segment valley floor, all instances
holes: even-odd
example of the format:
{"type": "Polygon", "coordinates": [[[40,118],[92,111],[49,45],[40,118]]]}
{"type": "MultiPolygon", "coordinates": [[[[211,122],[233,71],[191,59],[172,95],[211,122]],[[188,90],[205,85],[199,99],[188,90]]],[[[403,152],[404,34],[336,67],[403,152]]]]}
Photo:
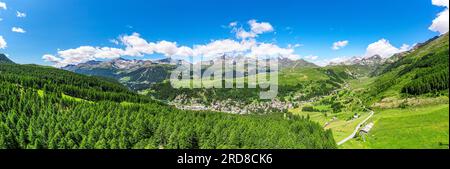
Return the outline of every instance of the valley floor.
{"type": "Polygon", "coordinates": [[[343,112],[334,114],[326,115],[324,113],[318,112],[305,112],[299,110],[299,109],[295,109],[291,111],[293,114],[302,116],[307,117],[309,116],[311,120],[317,122],[321,125],[326,129],[332,129],[333,133],[334,139],[338,142],[344,139],[350,135],[351,135],[354,130],[359,123],[360,123],[369,116],[369,112],[358,112],[358,118],[352,119],[348,119],[353,117],[354,116],[354,112],[343,112]]]}
{"type": "MultiPolygon", "coordinates": [[[[417,107],[390,109],[378,109],[373,116],[367,123],[373,122],[374,126],[370,132],[365,137],[365,142],[360,135],[338,147],[344,149],[432,149],[449,149],[449,104],[437,104],[417,107]]],[[[316,121],[326,129],[332,129],[334,138],[337,142],[351,135],[357,125],[369,116],[369,113],[359,112],[360,116],[356,119],[350,120],[345,119],[354,114],[351,112],[345,112],[329,115],[327,116],[319,112],[303,112],[298,109],[290,111],[297,115],[304,116],[309,116],[312,121],[316,121]]]]}
{"type": "Polygon", "coordinates": [[[365,142],[360,138],[355,138],[340,146],[340,148],[349,149],[429,149],[449,149],[449,104],[440,104],[438,105],[433,105],[401,109],[393,109],[375,110],[376,113],[372,119],[375,124],[372,130],[368,135],[365,142]]]}

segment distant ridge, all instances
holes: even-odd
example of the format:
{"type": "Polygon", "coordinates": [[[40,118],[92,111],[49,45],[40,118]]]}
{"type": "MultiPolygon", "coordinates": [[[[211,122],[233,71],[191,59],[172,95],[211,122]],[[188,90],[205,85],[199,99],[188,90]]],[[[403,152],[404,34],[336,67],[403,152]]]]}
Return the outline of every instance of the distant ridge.
{"type": "Polygon", "coordinates": [[[296,60],[292,60],[288,58],[279,58],[279,61],[278,59],[280,69],[287,69],[304,68],[317,68],[320,67],[315,64],[307,61],[306,61],[302,59],[296,60]]]}
{"type": "Polygon", "coordinates": [[[12,64],[16,64],[14,62],[9,59],[6,55],[2,54],[0,54],[0,63],[12,64]]]}

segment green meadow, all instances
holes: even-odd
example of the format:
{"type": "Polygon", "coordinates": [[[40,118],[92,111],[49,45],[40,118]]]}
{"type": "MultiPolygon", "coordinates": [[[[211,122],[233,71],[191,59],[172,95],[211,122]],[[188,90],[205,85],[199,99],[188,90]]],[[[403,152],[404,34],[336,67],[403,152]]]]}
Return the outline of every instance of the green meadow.
{"type": "Polygon", "coordinates": [[[371,132],[366,137],[365,143],[361,138],[353,139],[341,146],[340,148],[351,149],[395,149],[429,149],[449,149],[449,104],[440,104],[438,105],[432,105],[400,109],[384,109],[376,110],[372,120],[375,124],[371,132]]]}

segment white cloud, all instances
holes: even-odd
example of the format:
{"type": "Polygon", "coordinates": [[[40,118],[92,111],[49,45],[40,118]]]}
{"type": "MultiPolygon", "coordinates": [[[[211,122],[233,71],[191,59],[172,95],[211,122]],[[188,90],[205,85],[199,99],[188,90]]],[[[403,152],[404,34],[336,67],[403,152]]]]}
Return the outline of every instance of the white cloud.
{"type": "Polygon", "coordinates": [[[57,63],[61,61],[61,58],[59,58],[49,54],[45,54],[42,58],[43,59],[47,62],[57,63]]]}
{"type": "Polygon", "coordinates": [[[241,39],[255,38],[258,35],[253,32],[248,32],[243,29],[244,28],[239,28],[238,30],[237,28],[236,34],[236,38],[241,39]]]}
{"type": "Polygon", "coordinates": [[[447,33],[449,30],[449,15],[448,0],[445,1],[447,2],[441,2],[444,0],[433,0],[433,4],[439,6],[445,6],[446,8],[443,12],[439,13],[435,19],[433,20],[432,25],[428,28],[431,30],[435,32],[439,32],[441,34],[447,33]],[[434,2],[437,1],[436,3],[434,2]]]}
{"type": "MultiPolygon", "coordinates": [[[[147,54],[148,55],[156,53],[161,54],[167,57],[178,56],[184,57],[191,56],[193,52],[191,48],[184,46],[178,47],[177,43],[175,42],[171,42],[163,40],[164,41],[156,42],[148,42],[144,39],[140,37],[140,34],[136,33],[131,34],[133,35],[127,35],[120,37],[120,39],[121,43],[125,45],[126,47],[124,51],[124,55],[131,56],[142,56],[147,54]]],[[[118,40],[116,44],[120,44],[118,42],[118,40]]]]}
{"type": "Polygon", "coordinates": [[[447,8],[449,7],[449,0],[432,0],[432,4],[438,6],[448,7],[447,8]]]}
{"type": "Polygon", "coordinates": [[[234,22],[229,23],[229,27],[236,27],[237,26],[237,22],[236,21],[234,22]]]}
{"type": "Polygon", "coordinates": [[[17,27],[12,27],[11,31],[12,29],[12,32],[21,33],[26,33],[26,32],[23,28],[17,27]]]}
{"type": "Polygon", "coordinates": [[[27,16],[26,13],[21,12],[17,11],[16,12],[16,16],[19,18],[25,18],[27,16]]]}
{"type": "Polygon", "coordinates": [[[345,41],[338,41],[333,43],[332,49],[334,50],[338,50],[348,45],[349,41],[347,40],[343,40],[345,41]]]}
{"type": "Polygon", "coordinates": [[[7,6],[6,3],[2,2],[0,2],[0,9],[7,10],[7,6]]]}
{"type": "MultiPolygon", "coordinates": [[[[411,46],[407,44],[403,44],[400,48],[400,50],[399,48],[400,52],[407,51],[411,49],[411,46]]],[[[413,46],[415,46],[414,44],[413,46]]]]}
{"type": "Polygon", "coordinates": [[[347,61],[352,58],[351,57],[347,57],[343,56],[345,57],[338,57],[330,59],[324,59],[312,62],[319,66],[326,66],[332,64],[342,63],[347,61]]]}
{"type": "Polygon", "coordinates": [[[71,64],[76,64],[98,59],[112,59],[117,58],[123,56],[140,56],[157,53],[163,55],[167,57],[178,56],[185,57],[194,55],[192,49],[184,46],[178,47],[176,43],[167,41],[161,41],[156,43],[148,42],[144,39],[140,37],[139,33],[132,33],[134,34],[121,36],[118,40],[109,40],[116,44],[120,44],[119,41],[126,47],[124,49],[118,48],[104,47],[82,46],[78,47],[78,48],[59,51],[56,56],[44,55],[42,59],[55,63],[55,66],[60,67],[65,66],[71,64]]]}
{"type": "Polygon", "coordinates": [[[297,48],[303,46],[302,44],[288,44],[288,47],[286,48],[297,48]]]}
{"type": "Polygon", "coordinates": [[[186,57],[193,56],[194,51],[190,48],[185,46],[182,46],[178,48],[176,54],[175,52],[174,56],[186,57]]]}
{"type": "Polygon", "coordinates": [[[229,27],[233,28],[233,32],[236,34],[236,38],[245,40],[251,38],[255,38],[259,35],[265,33],[271,32],[275,30],[274,29],[272,25],[270,23],[266,22],[258,22],[254,19],[247,22],[250,28],[248,31],[241,27],[242,28],[237,28],[237,22],[233,22],[229,24],[229,27]]]}
{"type": "Polygon", "coordinates": [[[63,58],[69,58],[73,57],[78,58],[84,58],[84,60],[92,60],[96,58],[105,59],[111,59],[116,58],[121,56],[125,53],[122,49],[106,47],[98,47],[86,46],[82,46],[80,47],[75,49],[71,49],[58,52],[58,55],[63,58]]]}
{"type": "Polygon", "coordinates": [[[154,48],[155,44],[153,43],[149,43],[144,39],[140,37],[140,34],[136,33],[131,34],[133,35],[127,35],[120,37],[120,40],[126,47],[125,51],[127,56],[142,56],[145,54],[153,54],[154,52],[154,48]]]}
{"type": "Polygon", "coordinates": [[[308,60],[316,60],[320,57],[313,55],[310,55],[303,57],[308,60]]]}
{"type": "Polygon", "coordinates": [[[262,43],[252,47],[250,52],[247,55],[247,56],[252,57],[270,57],[272,58],[277,57],[288,58],[294,60],[296,60],[300,58],[301,57],[293,52],[295,52],[294,49],[290,48],[282,48],[274,44],[262,43]]]}
{"type": "Polygon", "coordinates": [[[261,22],[259,23],[255,20],[251,20],[247,23],[251,26],[251,31],[257,34],[262,34],[267,32],[271,32],[274,31],[274,30],[271,24],[267,22],[261,22]]]}
{"type": "Polygon", "coordinates": [[[3,36],[0,36],[0,49],[5,49],[7,47],[7,43],[5,39],[4,40],[3,36]]]}
{"type": "Polygon", "coordinates": [[[122,49],[107,47],[102,47],[95,50],[97,50],[94,56],[94,58],[107,59],[112,59],[120,57],[124,55],[124,51],[122,49]]]}
{"type": "Polygon", "coordinates": [[[56,56],[47,54],[43,56],[43,59],[47,61],[55,63],[55,66],[60,67],[65,66],[70,64],[74,64],[83,63],[91,60],[102,59],[112,59],[117,58],[124,55],[125,52],[121,49],[116,48],[104,47],[81,46],[77,48],[60,51],[58,51],[58,55],[56,56]]]}
{"type": "Polygon", "coordinates": [[[336,58],[331,59],[330,58],[329,63],[339,63],[347,61],[348,60],[352,58],[348,57],[338,57],[336,58]]]}
{"type": "Polygon", "coordinates": [[[225,39],[223,40],[216,40],[209,43],[205,45],[195,45],[193,51],[194,49],[194,56],[202,56],[207,58],[212,57],[216,57],[221,55],[226,54],[238,53],[246,51],[250,49],[252,45],[252,41],[246,41],[238,42],[234,40],[229,39],[225,39]]]}
{"type": "Polygon", "coordinates": [[[295,44],[294,47],[295,48],[303,46],[302,44],[295,44]]]}
{"type": "Polygon", "coordinates": [[[178,52],[178,48],[176,43],[174,42],[170,42],[163,40],[154,45],[154,51],[157,53],[163,54],[164,56],[169,57],[173,56],[178,52]]]}
{"type": "MultiPolygon", "coordinates": [[[[238,41],[230,39],[215,40],[203,45],[193,45],[193,47],[183,46],[178,46],[176,42],[163,41],[155,42],[149,42],[144,39],[137,32],[132,34],[119,37],[117,42],[123,45],[123,48],[83,46],[72,49],[58,51],[56,55],[44,55],[43,59],[50,62],[55,63],[55,66],[60,67],[72,64],[76,64],[98,59],[111,59],[123,56],[132,56],[136,57],[154,54],[161,54],[167,57],[179,57],[183,58],[190,57],[204,57],[204,59],[211,59],[226,54],[230,56],[235,56],[240,55],[250,57],[281,57],[293,59],[300,59],[299,55],[295,54],[294,48],[283,48],[274,44],[264,43],[259,43],[254,39],[238,41]]],[[[311,57],[311,59],[315,59],[315,57],[311,57]]]]}
{"type": "Polygon", "coordinates": [[[368,46],[365,53],[364,57],[370,57],[375,55],[379,55],[383,58],[387,58],[390,57],[395,54],[398,53],[406,51],[410,49],[410,46],[405,44],[399,49],[390,44],[390,42],[389,41],[385,39],[382,39],[369,45],[368,46]]]}

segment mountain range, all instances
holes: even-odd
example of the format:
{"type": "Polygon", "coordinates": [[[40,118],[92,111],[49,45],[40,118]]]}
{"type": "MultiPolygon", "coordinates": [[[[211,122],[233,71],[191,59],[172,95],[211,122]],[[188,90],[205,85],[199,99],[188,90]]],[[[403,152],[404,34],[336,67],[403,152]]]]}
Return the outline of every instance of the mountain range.
{"type": "MultiPolygon", "coordinates": [[[[192,64],[183,60],[176,60],[171,58],[167,58],[158,60],[132,60],[121,58],[104,61],[90,61],[83,63],[62,67],[62,69],[87,75],[106,77],[116,79],[130,88],[137,91],[149,88],[152,84],[164,81],[169,78],[171,71],[175,69],[177,65],[184,64],[192,64]]],[[[293,60],[286,58],[279,58],[279,69],[306,68],[316,68],[319,66],[301,59],[299,60],[293,60]]],[[[236,63],[239,58],[231,57],[224,55],[211,60],[195,63],[198,64],[202,64],[203,69],[209,68],[213,63],[221,61],[236,63]]]]}

